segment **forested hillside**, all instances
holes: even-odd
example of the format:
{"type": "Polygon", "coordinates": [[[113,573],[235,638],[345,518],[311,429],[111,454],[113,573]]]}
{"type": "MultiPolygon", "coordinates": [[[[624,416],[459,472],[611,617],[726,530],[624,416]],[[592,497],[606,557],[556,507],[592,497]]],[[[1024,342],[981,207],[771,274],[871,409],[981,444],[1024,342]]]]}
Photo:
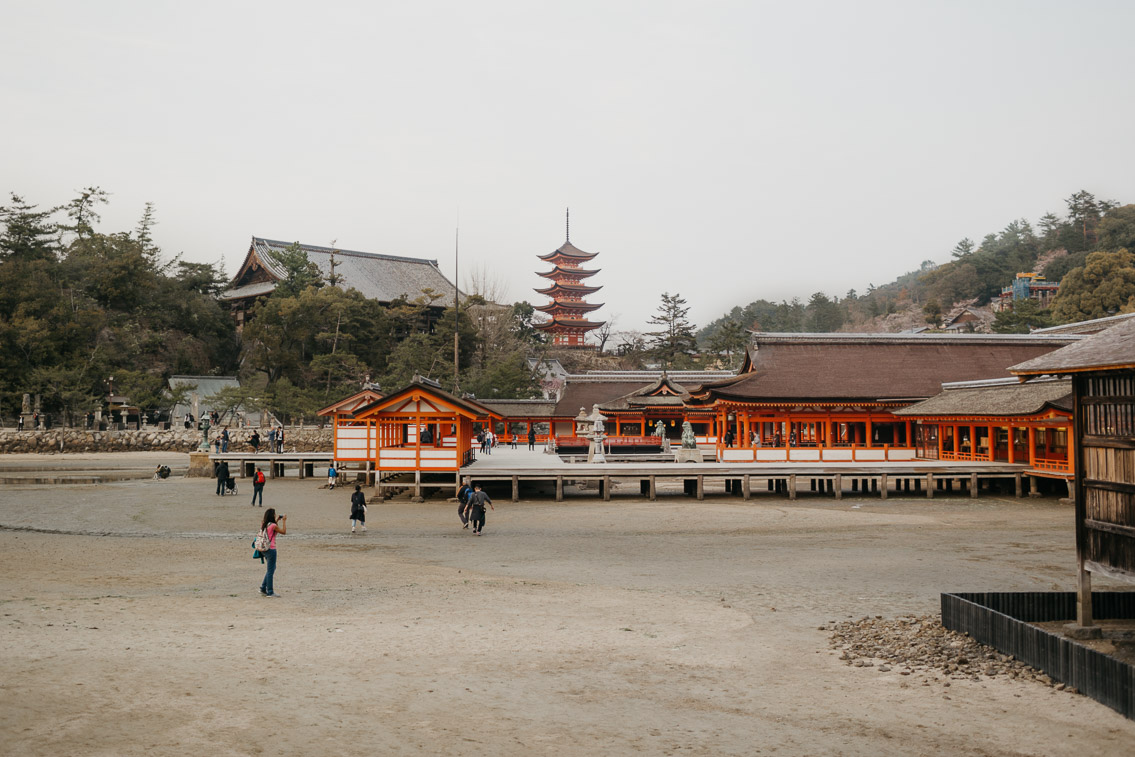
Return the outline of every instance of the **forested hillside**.
{"type": "MultiPolygon", "coordinates": [[[[316,410],[355,391],[368,379],[386,388],[404,386],[416,373],[436,379],[449,389],[454,386],[454,309],[428,310],[441,295],[428,291],[385,307],[339,282],[328,282],[296,245],[278,259],[289,274],[273,293],[256,306],[240,339],[231,316],[215,297],[228,282],[219,264],[186,263],[177,256],[168,259],[152,242],[155,208],[147,205],[135,230],[106,233],[96,230],[99,208],[110,199],[104,190],[90,187],[66,205],[42,209],[15,195],[0,210],[0,418],[18,414],[23,393],[41,394],[44,410],[64,422],[104,406],[110,388],[144,410],[168,408],[173,400],[163,394],[170,375],[239,375],[243,386],[217,398],[225,405],[253,412],[264,408],[282,419],[312,418],[316,410]]],[[[463,304],[460,314],[460,390],[484,397],[530,397],[537,390],[525,356],[539,352],[541,341],[531,325],[532,307],[525,304],[495,306],[473,293],[463,304]]]]}
{"type": "Polygon", "coordinates": [[[987,234],[979,243],[962,238],[942,265],[927,259],[916,269],[883,286],[869,286],[864,294],[851,290],[841,298],[817,292],[806,302],[795,298],[777,303],[761,299],[736,308],[698,331],[699,345],[708,346],[717,332],[731,322],[750,328],[767,331],[808,332],[843,330],[880,330],[883,316],[904,311],[919,314],[923,323],[933,327],[958,303],[988,304],[1020,272],[1038,271],[1049,280],[1062,282],[1060,294],[1050,309],[1041,310],[1025,305],[1024,311],[999,317],[994,330],[1015,331],[1135,310],[1135,267],[1131,253],[1135,251],[1135,206],[1099,200],[1085,190],[1068,197],[1064,214],[1046,213],[1035,226],[1025,219],[1012,220],[1001,230],[987,234]]]}

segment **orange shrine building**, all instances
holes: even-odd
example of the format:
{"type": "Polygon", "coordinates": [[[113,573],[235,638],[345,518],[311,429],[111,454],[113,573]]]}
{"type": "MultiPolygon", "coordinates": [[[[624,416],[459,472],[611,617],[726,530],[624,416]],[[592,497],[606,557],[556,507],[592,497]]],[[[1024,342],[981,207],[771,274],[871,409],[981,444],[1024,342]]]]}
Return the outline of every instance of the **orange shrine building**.
{"type": "Polygon", "coordinates": [[[493,429],[500,443],[526,445],[530,428],[536,444],[561,453],[579,452],[586,444],[578,421],[595,407],[605,416],[608,452],[660,452],[679,442],[683,423],[690,422],[699,447],[725,463],[862,462],[924,459],[1018,463],[1035,475],[1068,478],[1073,472],[1070,434],[1073,423],[1067,381],[1039,379],[1020,384],[1007,369],[1086,337],[1081,335],[775,334],[756,333],[739,373],[615,371],[568,375],[558,396],[542,400],[479,400],[453,395],[428,382],[416,382],[387,396],[360,393],[324,409],[335,425],[335,460],[368,463],[368,470],[458,472],[476,458],[477,430],[493,429]],[[668,443],[652,435],[661,424],[668,443]]]}

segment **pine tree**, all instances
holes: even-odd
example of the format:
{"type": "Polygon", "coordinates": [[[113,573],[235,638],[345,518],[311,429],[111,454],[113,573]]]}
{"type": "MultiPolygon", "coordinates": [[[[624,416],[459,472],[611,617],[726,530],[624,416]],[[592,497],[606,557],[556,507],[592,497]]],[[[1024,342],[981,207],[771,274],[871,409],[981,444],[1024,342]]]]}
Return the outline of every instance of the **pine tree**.
{"type": "Polygon", "coordinates": [[[666,368],[683,367],[692,363],[692,354],[696,345],[694,327],[687,319],[689,308],[685,306],[687,301],[678,294],[663,293],[661,303],[658,308],[658,313],[649,319],[649,323],[661,326],[660,330],[647,333],[651,347],[651,354],[666,368]]]}

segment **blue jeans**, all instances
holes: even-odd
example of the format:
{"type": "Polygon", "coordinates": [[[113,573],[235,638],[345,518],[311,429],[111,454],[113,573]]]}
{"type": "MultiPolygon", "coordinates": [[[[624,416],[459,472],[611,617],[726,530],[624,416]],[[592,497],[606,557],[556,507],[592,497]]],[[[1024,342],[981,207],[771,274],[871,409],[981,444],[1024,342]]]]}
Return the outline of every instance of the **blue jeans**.
{"type": "Polygon", "coordinates": [[[227,453],[228,446],[229,442],[227,441],[222,441],[221,452],[223,453],[227,453]]]}
{"type": "Polygon", "coordinates": [[[254,484],[254,488],[252,500],[252,505],[255,506],[257,502],[258,496],[259,498],[261,507],[263,504],[263,494],[264,484],[254,484]]]}
{"type": "Polygon", "coordinates": [[[273,578],[276,567],[277,557],[277,549],[269,549],[265,554],[267,568],[265,576],[260,587],[262,591],[269,595],[274,594],[273,583],[273,578]]]}

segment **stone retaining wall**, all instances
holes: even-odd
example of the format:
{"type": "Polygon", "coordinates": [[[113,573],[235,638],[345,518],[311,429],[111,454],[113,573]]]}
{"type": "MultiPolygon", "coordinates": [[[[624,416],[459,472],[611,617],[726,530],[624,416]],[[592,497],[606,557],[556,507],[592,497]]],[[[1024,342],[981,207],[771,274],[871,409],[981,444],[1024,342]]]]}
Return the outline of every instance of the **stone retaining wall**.
{"type": "MultiPolygon", "coordinates": [[[[0,432],[0,454],[29,453],[55,454],[60,453],[93,452],[156,451],[190,452],[198,448],[203,432],[180,429],[163,430],[149,429],[122,431],[90,431],[75,429],[52,429],[44,431],[0,432]]],[[[332,435],[330,429],[286,429],[286,451],[327,452],[332,451],[332,435]]],[[[229,451],[251,451],[247,441],[230,443],[229,451]]],[[[266,449],[267,439],[263,432],[260,450],[266,449]]],[[[250,431],[240,430],[240,436],[245,439],[250,431]]]]}

